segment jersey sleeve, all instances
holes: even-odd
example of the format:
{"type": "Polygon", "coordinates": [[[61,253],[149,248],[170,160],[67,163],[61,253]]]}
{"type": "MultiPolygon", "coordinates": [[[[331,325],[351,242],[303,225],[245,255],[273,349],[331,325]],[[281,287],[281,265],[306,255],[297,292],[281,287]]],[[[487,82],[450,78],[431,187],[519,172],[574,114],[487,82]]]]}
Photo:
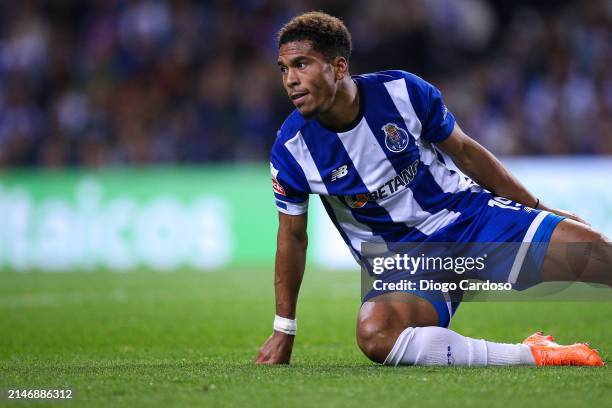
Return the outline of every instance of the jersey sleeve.
{"type": "Polygon", "coordinates": [[[428,94],[427,116],[423,124],[422,137],[429,142],[436,143],[441,142],[450,136],[455,124],[455,119],[453,114],[449,111],[444,102],[440,91],[434,86],[424,81],[426,83],[426,87],[428,94]]]}
{"type": "Polygon", "coordinates": [[[408,90],[410,101],[422,125],[421,137],[428,142],[435,143],[441,142],[450,136],[455,124],[455,119],[453,115],[447,108],[445,104],[441,92],[434,85],[415,75],[404,71],[402,71],[408,90]]]}
{"type": "Polygon", "coordinates": [[[272,181],[272,186],[277,209],[283,213],[291,215],[299,215],[307,212],[308,204],[309,187],[303,172],[295,160],[283,145],[277,142],[273,147],[270,162],[270,166],[272,181]]]}

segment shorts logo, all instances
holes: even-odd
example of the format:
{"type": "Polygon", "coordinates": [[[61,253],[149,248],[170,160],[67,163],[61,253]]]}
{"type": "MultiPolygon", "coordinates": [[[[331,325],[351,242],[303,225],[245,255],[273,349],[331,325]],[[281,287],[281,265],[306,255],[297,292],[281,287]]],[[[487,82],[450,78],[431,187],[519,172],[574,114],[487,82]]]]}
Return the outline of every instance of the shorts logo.
{"type": "Polygon", "coordinates": [[[401,152],[407,147],[409,138],[407,132],[399,127],[395,124],[391,123],[387,123],[381,128],[385,134],[385,144],[388,149],[393,152],[401,152]]]}

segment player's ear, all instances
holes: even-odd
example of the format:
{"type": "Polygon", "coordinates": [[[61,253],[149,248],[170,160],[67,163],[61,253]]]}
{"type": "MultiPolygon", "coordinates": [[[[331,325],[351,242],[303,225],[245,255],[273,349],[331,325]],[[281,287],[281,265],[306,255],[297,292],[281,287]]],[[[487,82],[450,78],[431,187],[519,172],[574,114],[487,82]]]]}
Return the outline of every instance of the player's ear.
{"type": "Polygon", "coordinates": [[[338,56],[333,59],[332,64],[334,68],[335,74],[335,79],[338,80],[342,80],[347,74],[348,76],[348,62],[345,57],[338,56]]]}

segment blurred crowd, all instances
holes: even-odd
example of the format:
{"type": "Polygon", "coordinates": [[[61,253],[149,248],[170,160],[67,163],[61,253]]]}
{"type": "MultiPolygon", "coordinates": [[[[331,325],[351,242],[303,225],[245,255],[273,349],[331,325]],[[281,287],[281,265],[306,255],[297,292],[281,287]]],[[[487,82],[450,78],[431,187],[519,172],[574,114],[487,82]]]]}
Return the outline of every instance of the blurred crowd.
{"type": "Polygon", "coordinates": [[[353,34],[354,48],[350,69],[353,74],[386,69],[409,69],[439,87],[464,130],[498,155],[612,154],[612,0],[567,1],[453,0],[341,0],[327,1],[239,0],[228,1],[162,0],[22,0],[0,2],[0,166],[32,165],[49,167],[165,163],[204,163],[216,161],[265,160],[281,123],[292,107],[283,92],[276,62],[276,31],[292,16],[304,10],[323,10],[342,17],[353,34]]]}

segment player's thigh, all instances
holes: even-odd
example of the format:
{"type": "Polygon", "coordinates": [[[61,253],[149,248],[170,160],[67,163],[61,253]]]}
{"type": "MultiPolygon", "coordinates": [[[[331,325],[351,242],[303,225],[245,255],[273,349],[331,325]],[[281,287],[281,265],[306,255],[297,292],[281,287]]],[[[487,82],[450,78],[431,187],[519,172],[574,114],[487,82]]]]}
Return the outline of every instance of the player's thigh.
{"type": "Polygon", "coordinates": [[[611,242],[604,234],[585,224],[569,219],[564,219],[555,228],[550,239],[547,252],[542,265],[542,277],[544,281],[572,281],[576,279],[576,274],[581,271],[589,265],[590,257],[593,253],[593,247],[587,244],[591,243],[597,245],[609,247],[611,242]]]}

